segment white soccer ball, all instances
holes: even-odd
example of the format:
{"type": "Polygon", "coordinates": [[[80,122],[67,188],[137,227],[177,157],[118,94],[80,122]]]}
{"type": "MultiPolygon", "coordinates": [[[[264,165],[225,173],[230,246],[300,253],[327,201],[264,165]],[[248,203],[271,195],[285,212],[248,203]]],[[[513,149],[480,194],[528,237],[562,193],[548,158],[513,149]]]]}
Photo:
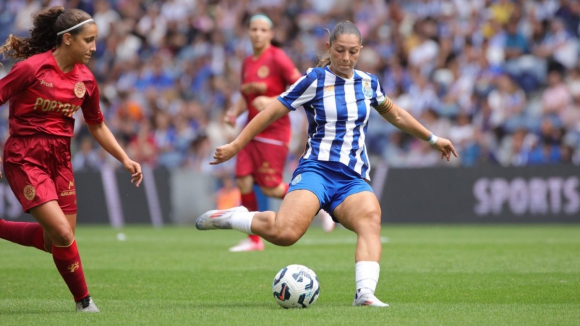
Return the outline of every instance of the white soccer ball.
{"type": "Polygon", "coordinates": [[[302,265],[293,264],[283,268],[278,272],[273,281],[272,288],[273,295],[277,303],[284,308],[307,308],[315,302],[318,298],[320,290],[320,285],[317,276],[312,270],[307,267],[302,265]]]}

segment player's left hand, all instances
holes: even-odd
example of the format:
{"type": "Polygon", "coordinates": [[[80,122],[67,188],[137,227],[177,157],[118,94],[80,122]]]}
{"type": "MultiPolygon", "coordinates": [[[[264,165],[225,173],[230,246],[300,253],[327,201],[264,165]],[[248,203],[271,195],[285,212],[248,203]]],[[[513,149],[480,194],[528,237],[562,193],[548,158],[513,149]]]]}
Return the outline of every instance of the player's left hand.
{"type": "Polygon", "coordinates": [[[441,152],[441,159],[447,158],[447,161],[450,161],[451,155],[452,154],[456,157],[458,157],[453,145],[450,140],[440,137],[439,136],[436,143],[432,146],[441,152]]]}
{"type": "Polygon", "coordinates": [[[252,101],[252,105],[259,111],[263,111],[266,107],[271,101],[272,100],[270,97],[264,96],[258,96],[252,101]]]}
{"type": "Polygon", "coordinates": [[[2,159],[0,156],[0,179],[2,179],[2,177],[3,177],[1,168],[2,164],[2,159]]]}
{"type": "Polygon", "coordinates": [[[216,149],[213,156],[214,160],[214,161],[210,162],[211,165],[216,165],[227,161],[237,154],[239,150],[234,143],[231,143],[224,145],[216,148],[216,149]]]}
{"type": "Polygon", "coordinates": [[[143,177],[142,170],[140,164],[132,160],[128,159],[123,164],[126,170],[133,174],[132,175],[131,183],[134,183],[136,187],[140,187],[139,186],[142,181],[143,177]]]}

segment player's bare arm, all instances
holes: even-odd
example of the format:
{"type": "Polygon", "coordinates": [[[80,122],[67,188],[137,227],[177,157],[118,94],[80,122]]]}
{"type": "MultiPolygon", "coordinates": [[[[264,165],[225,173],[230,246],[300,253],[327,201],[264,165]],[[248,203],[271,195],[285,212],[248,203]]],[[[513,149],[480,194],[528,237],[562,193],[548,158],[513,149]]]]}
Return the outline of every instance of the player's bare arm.
{"type": "Polygon", "coordinates": [[[89,131],[101,147],[123,164],[126,170],[132,174],[132,178],[131,182],[134,183],[138,188],[143,178],[140,164],[130,159],[121,147],[108,127],[103,122],[98,124],[88,124],[89,131]]]}
{"type": "Polygon", "coordinates": [[[263,111],[271,102],[276,100],[277,96],[267,97],[269,96],[258,96],[252,101],[252,105],[259,111],[263,111]]]}
{"type": "Polygon", "coordinates": [[[228,109],[224,118],[224,122],[229,125],[233,127],[235,127],[237,117],[247,110],[247,107],[246,102],[242,96],[240,96],[240,97],[234,104],[230,109],[228,109]]]}
{"type": "Polygon", "coordinates": [[[235,155],[257,135],[272,123],[290,112],[280,101],[276,100],[271,102],[267,107],[267,108],[255,116],[242,131],[238,137],[231,143],[216,148],[214,155],[214,161],[209,163],[213,165],[222,163],[229,160],[235,155]]]}
{"type": "MultiPolygon", "coordinates": [[[[379,113],[390,123],[399,129],[416,137],[426,141],[430,138],[431,132],[427,129],[410,114],[405,110],[401,108],[393,102],[387,97],[383,103],[376,108],[379,113]]],[[[452,153],[456,157],[458,156],[451,141],[445,138],[439,137],[433,146],[436,149],[441,152],[441,159],[445,158],[449,161],[452,153]]]]}

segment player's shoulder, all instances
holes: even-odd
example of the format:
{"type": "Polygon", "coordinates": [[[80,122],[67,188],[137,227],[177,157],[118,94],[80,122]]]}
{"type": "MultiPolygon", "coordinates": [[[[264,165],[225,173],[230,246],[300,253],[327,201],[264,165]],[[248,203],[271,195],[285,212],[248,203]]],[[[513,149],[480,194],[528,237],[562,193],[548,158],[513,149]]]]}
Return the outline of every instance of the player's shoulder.
{"type": "Polygon", "coordinates": [[[271,45],[268,50],[268,52],[272,55],[286,55],[286,54],[283,49],[280,48],[276,46],[272,45],[271,45]]]}
{"type": "Polygon", "coordinates": [[[93,74],[88,67],[84,64],[77,64],[77,71],[80,78],[84,80],[94,80],[95,78],[93,74]]]}
{"type": "Polygon", "coordinates": [[[77,64],[77,69],[76,78],[75,78],[77,82],[82,82],[88,90],[90,90],[94,89],[97,85],[97,81],[94,76],[90,69],[86,65],[82,64],[77,64]]]}
{"type": "Polygon", "coordinates": [[[323,67],[312,67],[306,70],[306,76],[308,76],[311,78],[321,78],[325,73],[325,68],[323,67]]]}
{"type": "Polygon", "coordinates": [[[374,74],[355,69],[355,74],[364,81],[378,81],[378,79],[374,74]]]}
{"type": "Polygon", "coordinates": [[[24,60],[15,63],[15,65],[22,69],[23,67],[27,72],[36,71],[47,65],[51,65],[50,57],[52,54],[50,50],[46,52],[37,54],[31,56],[24,60]]]}

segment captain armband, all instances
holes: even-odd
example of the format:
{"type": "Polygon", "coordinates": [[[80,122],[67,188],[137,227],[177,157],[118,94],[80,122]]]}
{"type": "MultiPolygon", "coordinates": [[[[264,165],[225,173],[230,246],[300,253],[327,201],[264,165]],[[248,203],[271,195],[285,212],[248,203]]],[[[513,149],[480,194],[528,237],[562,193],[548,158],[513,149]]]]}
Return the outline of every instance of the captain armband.
{"type": "Polygon", "coordinates": [[[378,113],[382,115],[386,114],[387,113],[393,108],[394,104],[394,103],[389,97],[385,97],[385,100],[379,105],[375,108],[378,113]]]}

